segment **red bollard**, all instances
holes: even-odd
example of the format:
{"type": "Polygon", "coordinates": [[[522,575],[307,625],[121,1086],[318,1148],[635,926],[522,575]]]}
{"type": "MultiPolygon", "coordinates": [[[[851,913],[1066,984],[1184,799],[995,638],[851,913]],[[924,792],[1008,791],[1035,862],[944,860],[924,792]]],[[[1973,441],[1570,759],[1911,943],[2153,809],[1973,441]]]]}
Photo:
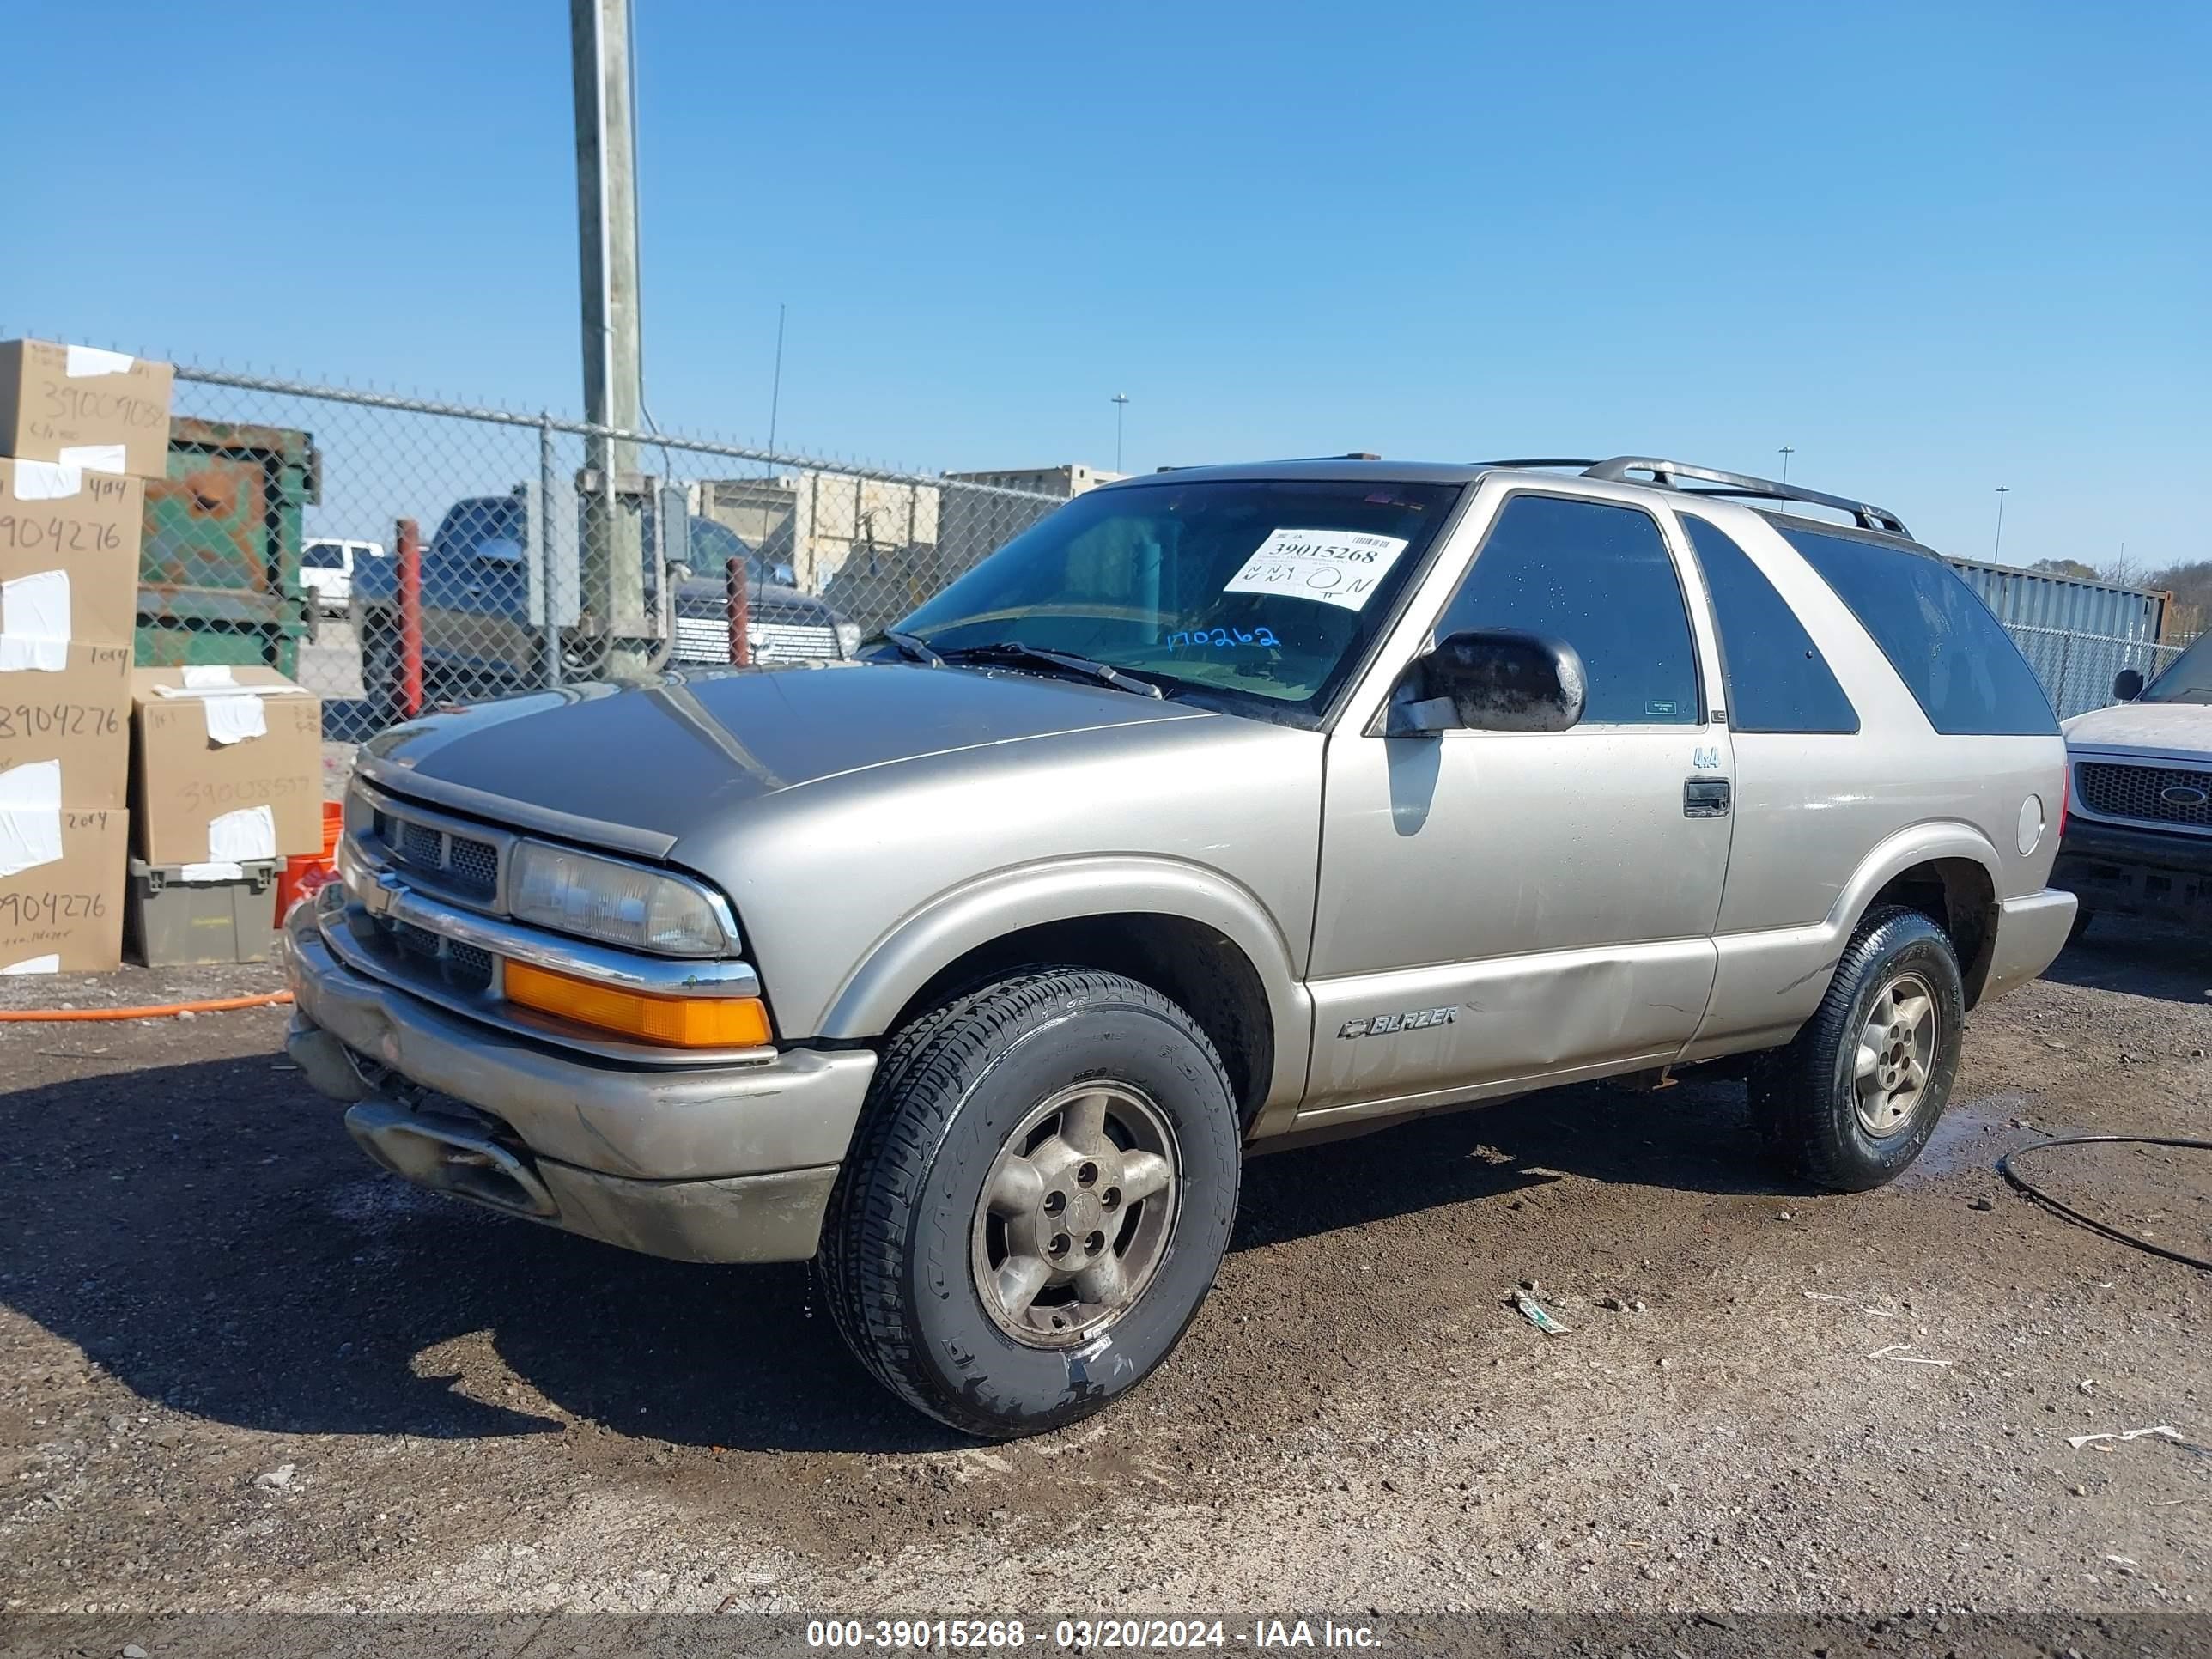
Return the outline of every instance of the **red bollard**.
{"type": "Polygon", "coordinates": [[[749,574],[746,559],[733,556],[726,562],[726,576],[729,636],[730,662],[743,666],[750,661],[749,624],[749,574]]]}
{"type": "Polygon", "coordinates": [[[411,719],[421,714],[422,706],[422,633],[420,535],[416,520],[402,518],[395,526],[401,665],[400,702],[403,716],[411,719]]]}

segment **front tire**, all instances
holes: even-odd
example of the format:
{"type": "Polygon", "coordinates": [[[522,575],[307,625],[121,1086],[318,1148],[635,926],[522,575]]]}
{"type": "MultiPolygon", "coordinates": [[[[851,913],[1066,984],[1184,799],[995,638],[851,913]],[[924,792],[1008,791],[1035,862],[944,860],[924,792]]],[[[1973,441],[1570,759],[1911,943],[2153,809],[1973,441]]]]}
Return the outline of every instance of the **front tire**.
{"type": "Polygon", "coordinates": [[[1097,1411],[1141,1381],[1172,1352],[1212,1283],[1228,1243],[1242,1166],[1235,1097],[1214,1047],[1185,1011],[1150,988],[1119,976],[1073,967],[1028,971],[975,990],[922,1017],[894,1038],[878,1072],[826,1220],[817,1270],[834,1322],[859,1358],[884,1384],[919,1409],[966,1434],[1000,1439],[1045,1431],[1097,1411]]]}
{"type": "Polygon", "coordinates": [[[1866,917],[1846,948],[1819,1008],[1792,1043],[1763,1058],[1752,1074],[1751,1105],[1771,1152],[1796,1175],[1832,1191],[1862,1191],[1882,1185],[1909,1166],[1931,1135],[1954,1083],[1962,1040],[1965,992],[1955,952],[1944,930],[1919,911],[1888,906],[1866,917]]]}

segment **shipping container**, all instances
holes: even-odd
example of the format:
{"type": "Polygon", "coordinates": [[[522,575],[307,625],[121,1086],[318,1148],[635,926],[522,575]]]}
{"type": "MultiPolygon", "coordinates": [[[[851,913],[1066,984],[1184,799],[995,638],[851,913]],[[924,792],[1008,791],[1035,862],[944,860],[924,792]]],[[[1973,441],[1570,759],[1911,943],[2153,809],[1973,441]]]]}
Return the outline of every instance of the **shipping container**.
{"type": "Polygon", "coordinates": [[[1983,599],[2001,623],[2098,636],[2118,641],[2154,642],[2160,639],[2169,594],[2013,567],[1953,558],[1946,560],[1983,599]]]}
{"type": "Polygon", "coordinates": [[[2171,595],[2084,579],[1953,558],[1948,561],[1983,599],[2027,659],[2061,720],[2115,702],[2114,682],[2121,670],[2134,669],[2150,679],[2176,654],[2177,647],[2160,643],[2171,595]]]}
{"type": "Polygon", "coordinates": [[[135,658],[142,667],[199,664],[260,665],[296,678],[299,642],[307,630],[307,609],[299,575],[305,507],[319,502],[319,458],[308,433],[295,430],[178,417],[171,422],[167,477],[146,483],[135,658]]]}

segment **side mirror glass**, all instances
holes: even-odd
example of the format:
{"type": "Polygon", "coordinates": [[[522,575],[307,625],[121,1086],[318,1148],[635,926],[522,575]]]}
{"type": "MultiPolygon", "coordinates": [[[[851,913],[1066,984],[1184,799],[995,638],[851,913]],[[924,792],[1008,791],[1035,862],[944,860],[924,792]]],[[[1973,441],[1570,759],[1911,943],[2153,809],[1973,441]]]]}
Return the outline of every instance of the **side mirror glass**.
{"type": "Polygon", "coordinates": [[[1566,641],[1511,630],[1468,630],[1449,635],[1413,664],[1410,673],[1416,699],[1394,724],[1395,732],[1433,732],[1455,726],[1482,730],[1553,732],[1568,730],[1581,720],[1586,701],[1586,679],[1580,655],[1566,641]]]}
{"type": "Polygon", "coordinates": [[[2131,667],[2119,671],[2113,684],[2113,696],[2119,702],[2132,702],[2141,696],[2146,685],[2144,676],[2139,670],[2131,667]]]}
{"type": "Polygon", "coordinates": [[[795,570],[790,563],[778,562],[772,567],[771,580],[776,585],[793,587],[796,586],[795,570]]]}
{"type": "Polygon", "coordinates": [[[475,556],[481,561],[495,562],[520,564],[525,557],[524,549],[519,542],[508,538],[491,538],[480,542],[475,550],[475,556]]]}

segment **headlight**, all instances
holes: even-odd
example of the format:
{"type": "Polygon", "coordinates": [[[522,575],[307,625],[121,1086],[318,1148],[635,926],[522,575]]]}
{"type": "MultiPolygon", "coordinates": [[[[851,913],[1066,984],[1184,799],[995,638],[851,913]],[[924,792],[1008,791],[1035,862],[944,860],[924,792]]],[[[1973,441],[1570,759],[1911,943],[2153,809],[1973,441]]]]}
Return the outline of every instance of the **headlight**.
{"type": "Polygon", "coordinates": [[[679,957],[715,957],[737,947],[708,891],[690,881],[547,844],[525,841],[517,844],[510,865],[508,908],[516,919],[631,949],[679,957]]]}
{"type": "Polygon", "coordinates": [[[849,658],[857,652],[863,637],[863,630],[859,624],[842,621],[836,625],[836,634],[841,654],[849,658]]]}

